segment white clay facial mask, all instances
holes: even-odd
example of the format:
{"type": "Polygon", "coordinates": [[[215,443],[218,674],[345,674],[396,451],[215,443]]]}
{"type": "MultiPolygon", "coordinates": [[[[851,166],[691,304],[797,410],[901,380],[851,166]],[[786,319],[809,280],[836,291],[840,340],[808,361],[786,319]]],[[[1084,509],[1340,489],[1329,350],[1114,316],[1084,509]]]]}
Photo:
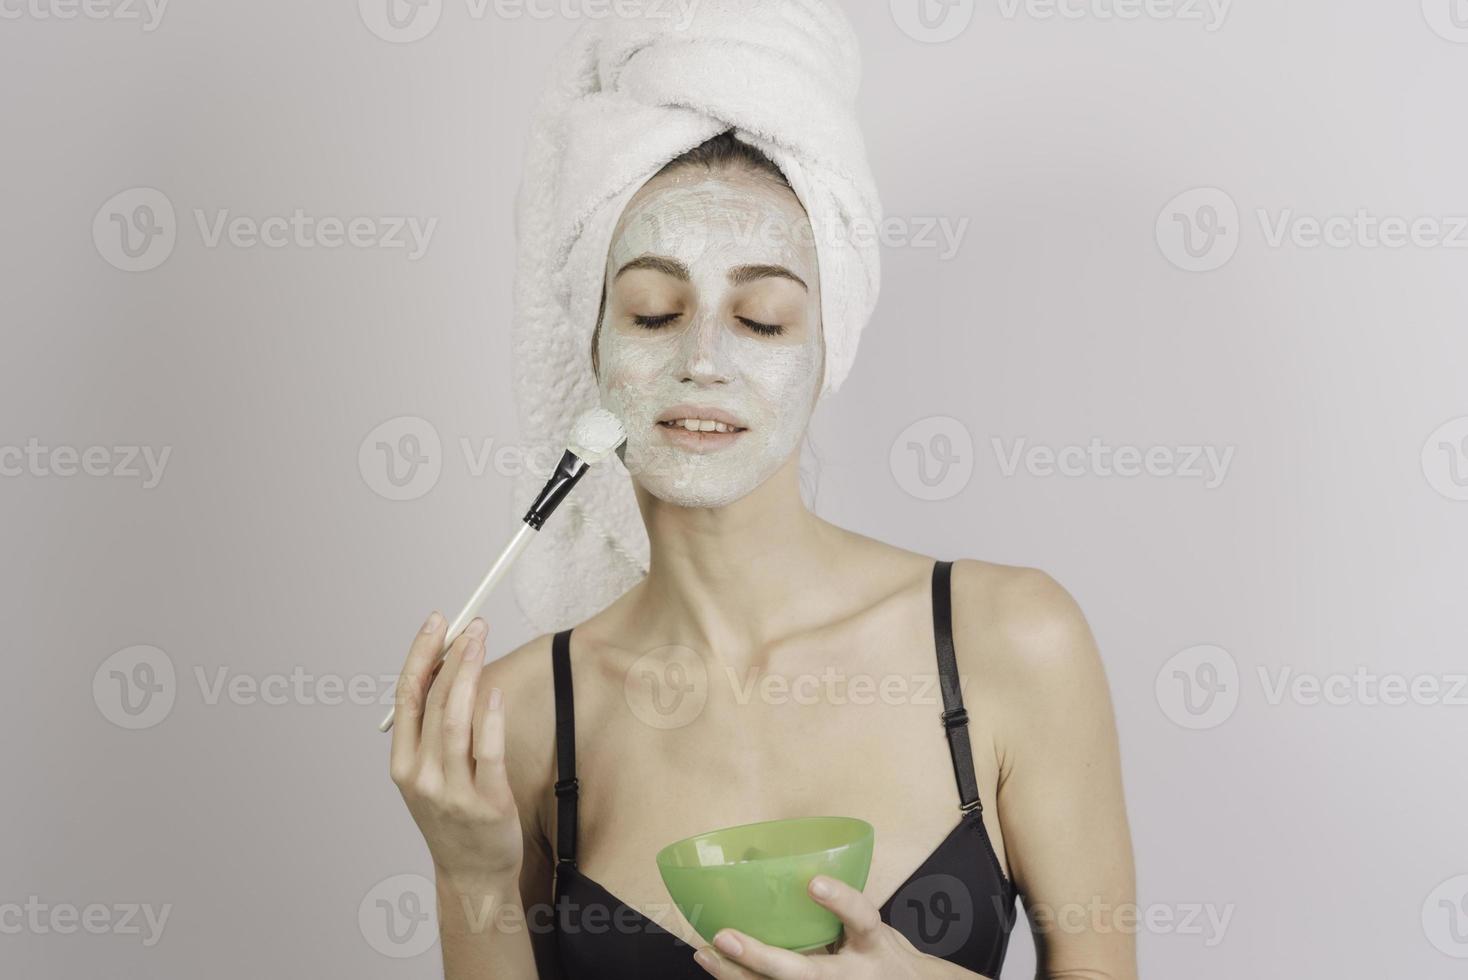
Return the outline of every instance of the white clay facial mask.
{"type": "Polygon", "coordinates": [[[719,507],[746,495],[779,469],[797,448],[813,410],[823,370],[818,263],[808,218],[793,192],[766,177],[739,170],[715,172],[687,169],[649,181],[628,203],[609,246],[606,308],[598,340],[600,402],[625,421],[628,437],[625,462],[634,479],[656,497],[682,506],[719,507]],[[659,421],[673,416],[704,420],[671,427],[659,421]]]}

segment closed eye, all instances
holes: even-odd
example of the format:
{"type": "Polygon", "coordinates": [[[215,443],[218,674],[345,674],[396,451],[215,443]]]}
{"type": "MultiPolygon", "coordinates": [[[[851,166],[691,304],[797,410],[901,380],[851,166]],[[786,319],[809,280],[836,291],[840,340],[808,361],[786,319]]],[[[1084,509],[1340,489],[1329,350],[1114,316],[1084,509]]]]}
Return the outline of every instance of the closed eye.
{"type": "Polygon", "coordinates": [[[766,324],[743,317],[736,317],[743,323],[759,334],[769,336],[778,335],[784,332],[781,325],[766,324]]]}
{"type": "Polygon", "coordinates": [[[666,325],[677,319],[680,314],[665,314],[667,315],[650,316],[634,315],[633,319],[636,324],[648,329],[656,329],[666,325]]]}

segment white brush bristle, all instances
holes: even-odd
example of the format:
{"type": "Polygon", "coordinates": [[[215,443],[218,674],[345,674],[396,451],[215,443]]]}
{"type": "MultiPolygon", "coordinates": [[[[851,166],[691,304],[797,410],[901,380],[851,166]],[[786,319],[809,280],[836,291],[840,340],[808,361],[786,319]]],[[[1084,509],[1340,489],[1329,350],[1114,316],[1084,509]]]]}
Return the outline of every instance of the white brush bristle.
{"type": "Polygon", "coordinates": [[[625,426],[614,413],[599,407],[587,411],[579,417],[573,427],[568,440],[568,449],[588,464],[596,463],[614,451],[626,438],[625,426]]]}

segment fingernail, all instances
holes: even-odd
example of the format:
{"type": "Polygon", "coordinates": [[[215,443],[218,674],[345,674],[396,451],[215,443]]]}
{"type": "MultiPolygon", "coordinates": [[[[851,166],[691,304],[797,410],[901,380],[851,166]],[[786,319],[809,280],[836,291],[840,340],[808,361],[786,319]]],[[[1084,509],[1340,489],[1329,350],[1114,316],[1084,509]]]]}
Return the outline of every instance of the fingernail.
{"type": "Polygon", "coordinates": [[[502,703],[502,692],[500,688],[496,687],[492,687],[489,696],[488,704],[490,709],[499,709],[502,703]]]}
{"type": "Polygon", "coordinates": [[[422,633],[431,633],[436,630],[441,620],[440,612],[434,611],[429,615],[422,628],[422,633]]]}
{"type": "Polygon", "coordinates": [[[831,895],[831,886],[822,878],[818,877],[812,879],[810,885],[810,890],[815,897],[826,898],[831,895]]]}
{"type": "Polygon", "coordinates": [[[483,636],[487,630],[486,623],[482,618],[476,617],[470,624],[466,630],[467,634],[472,637],[476,637],[483,636]]]}
{"type": "Polygon", "coordinates": [[[713,973],[715,958],[707,949],[700,948],[694,955],[695,962],[702,968],[711,973],[713,973]]]}
{"type": "Polygon", "coordinates": [[[469,644],[464,656],[464,661],[469,662],[478,661],[484,653],[485,648],[483,643],[477,639],[473,639],[469,644]]]}
{"type": "Polygon", "coordinates": [[[715,938],[715,944],[718,949],[732,956],[738,956],[742,951],[742,946],[738,939],[730,932],[726,931],[720,931],[715,938]]]}

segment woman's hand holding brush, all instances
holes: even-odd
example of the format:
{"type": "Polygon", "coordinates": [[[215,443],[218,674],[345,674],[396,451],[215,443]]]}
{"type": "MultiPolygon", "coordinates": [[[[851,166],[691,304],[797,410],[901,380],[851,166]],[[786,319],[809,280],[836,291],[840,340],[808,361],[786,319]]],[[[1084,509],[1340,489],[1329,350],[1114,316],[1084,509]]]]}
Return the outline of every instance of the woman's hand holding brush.
{"type": "Polygon", "coordinates": [[[397,710],[391,745],[391,774],[429,847],[435,870],[439,929],[445,980],[465,980],[484,976],[537,977],[534,953],[524,922],[519,882],[524,850],[520,820],[505,766],[505,709],[501,689],[482,683],[487,626],[476,616],[441,658],[447,633],[444,617],[435,611],[415,638],[397,685],[397,710]]]}
{"type": "Polygon", "coordinates": [[[481,976],[536,977],[536,967],[528,931],[514,925],[516,913],[522,914],[519,881],[523,855],[522,827],[505,766],[505,709],[501,689],[482,684],[487,627],[483,618],[474,618],[441,659],[447,632],[444,616],[434,612],[414,639],[396,689],[397,713],[392,735],[390,772],[428,845],[435,869],[439,926],[445,979],[455,980],[481,976]]]}
{"type": "Polygon", "coordinates": [[[446,638],[445,618],[435,611],[414,639],[398,682],[396,722],[392,734],[390,773],[428,844],[440,882],[483,891],[515,891],[523,857],[522,828],[505,769],[505,710],[500,689],[479,685],[485,655],[486,623],[476,617],[449,648],[436,675],[434,669],[446,638]]]}

